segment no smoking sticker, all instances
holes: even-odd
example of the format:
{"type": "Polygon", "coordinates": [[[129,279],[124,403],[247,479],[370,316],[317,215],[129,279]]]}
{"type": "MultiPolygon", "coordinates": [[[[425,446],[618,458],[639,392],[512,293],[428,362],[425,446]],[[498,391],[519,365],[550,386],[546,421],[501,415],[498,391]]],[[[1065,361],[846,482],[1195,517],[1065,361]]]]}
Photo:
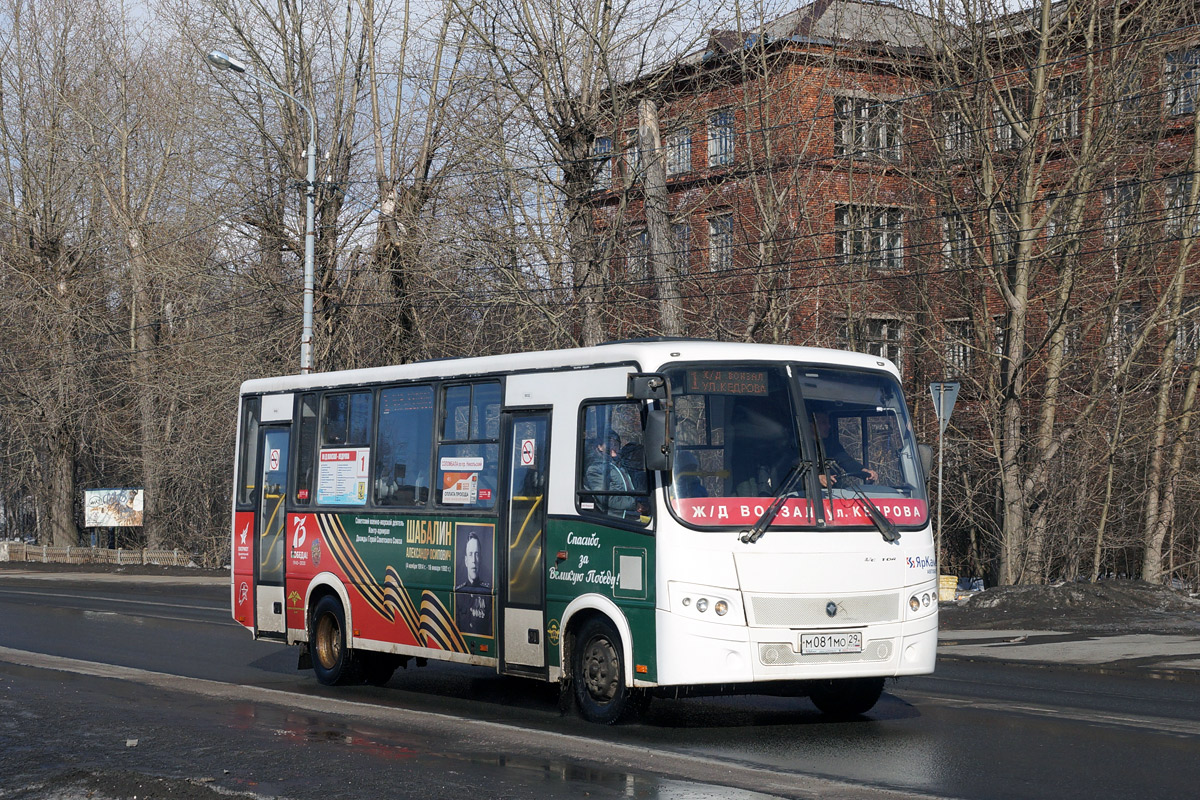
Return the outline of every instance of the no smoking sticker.
{"type": "Polygon", "coordinates": [[[533,439],[524,439],[521,443],[521,451],[520,462],[522,466],[527,467],[535,466],[535,447],[536,441],[533,439]]]}

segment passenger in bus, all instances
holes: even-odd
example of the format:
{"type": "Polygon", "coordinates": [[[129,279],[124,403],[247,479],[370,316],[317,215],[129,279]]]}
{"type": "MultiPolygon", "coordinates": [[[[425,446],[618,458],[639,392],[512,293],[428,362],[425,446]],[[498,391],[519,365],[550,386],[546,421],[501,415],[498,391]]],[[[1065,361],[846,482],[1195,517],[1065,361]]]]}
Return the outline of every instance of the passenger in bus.
{"type": "MultiPolygon", "coordinates": [[[[838,433],[834,431],[830,418],[826,412],[821,411],[814,414],[817,434],[821,439],[826,459],[835,463],[843,474],[863,478],[869,482],[875,482],[879,476],[875,470],[867,468],[844,449],[838,433]]],[[[823,473],[820,477],[822,485],[826,485],[823,473]]],[[[831,476],[834,483],[837,483],[837,474],[831,476]]]]}
{"type": "Polygon", "coordinates": [[[623,493],[592,496],[597,510],[614,517],[636,519],[640,517],[637,507],[636,488],[634,481],[620,463],[621,441],[619,435],[614,432],[605,437],[596,438],[586,456],[583,490],[623,493]]]}

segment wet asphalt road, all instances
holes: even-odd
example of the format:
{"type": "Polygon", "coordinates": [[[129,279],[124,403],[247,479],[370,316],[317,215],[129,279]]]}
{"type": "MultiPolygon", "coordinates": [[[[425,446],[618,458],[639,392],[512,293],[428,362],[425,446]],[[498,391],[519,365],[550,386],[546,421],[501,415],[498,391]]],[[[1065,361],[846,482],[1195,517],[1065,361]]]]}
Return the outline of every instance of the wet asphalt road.
{"type": "Polygon", "coordinates": [[[505,797],[696,798],[945,796],[965,798],[1195,796],[1200,779],[1200,689],[1192,684],[979,663],[942,663],[936,676],[890,684],[878,707],[859,721],[829,722],[805,700],[753,697],[656,701],[643,721],[602,729],[559,712],[556,692],[543,684],[497,677],[477,668],[440,665],[399,672],[388,687],[320,688],[310,671],[296,672],[294,649],[255,641],[229,620],[225,587],[20,580],[0,575],[0,798],[141,797],[211,797],[215,788],[272,797],[505,797]]]}

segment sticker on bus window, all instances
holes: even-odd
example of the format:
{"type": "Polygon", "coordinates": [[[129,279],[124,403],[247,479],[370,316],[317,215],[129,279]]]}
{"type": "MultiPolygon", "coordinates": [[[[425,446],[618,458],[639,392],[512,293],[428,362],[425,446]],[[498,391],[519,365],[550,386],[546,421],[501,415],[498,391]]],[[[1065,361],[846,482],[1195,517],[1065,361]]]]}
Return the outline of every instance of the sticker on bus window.
{"type": "Polygon", "coordinates": [[[478,473],[444,472],[443,477],[443,483],[442,504],[476,504],[478,495],[478,473]]]}
{"type": "Polygon", "coordinates": [[[440,470],[445,471],[472,472],[478,472],[483,469],[485,463],[483,457],[442,457],[440,460],[440,470]]]}
{"type": "Polygon", "coordinates": [[[317,493],[317,502],[321,504],[334,505],[365,505],[370,448],[349,448],[347,449],[328,449],[320,451],[320,464],[318,472],[317,493]]]}

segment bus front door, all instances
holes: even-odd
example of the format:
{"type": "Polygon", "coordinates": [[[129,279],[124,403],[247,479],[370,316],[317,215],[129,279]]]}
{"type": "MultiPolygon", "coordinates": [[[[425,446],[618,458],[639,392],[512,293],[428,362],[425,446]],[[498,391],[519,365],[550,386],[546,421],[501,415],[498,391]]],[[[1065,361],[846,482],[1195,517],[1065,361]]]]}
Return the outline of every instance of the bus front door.
{"type": "Polygon", "coordinates": [[[285,506],[290,433],[289,427],[263,426],[261,432],[262,473],[260,483],[259,510],[255,552],[255,605],[256,635],[281,636],[285,634],[284,599],[284,567],[286,528],[285,506]]]}
{"type": "Polygon", "coordinates": [[[505,580],[501,593],[504,610],[502,620],[502,669],[506,672],[538,676],[545,676],[545,604],[544,557],[550,422],[550,411],[522,411],[505,414],[505,429],[511,453],[505,522],[505,580]]]}

